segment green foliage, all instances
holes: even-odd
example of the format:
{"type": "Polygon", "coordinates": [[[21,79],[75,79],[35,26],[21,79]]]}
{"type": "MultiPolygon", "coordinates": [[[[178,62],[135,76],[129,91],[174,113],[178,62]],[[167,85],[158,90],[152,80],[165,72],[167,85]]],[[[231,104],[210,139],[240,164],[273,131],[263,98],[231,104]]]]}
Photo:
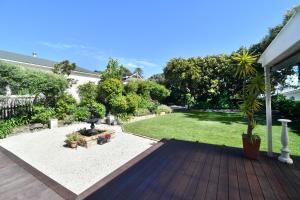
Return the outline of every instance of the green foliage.
{"type": "Polygon", "coordinates": [[[112,109],[112,113],[115,114],[123,113],[127,113],[128,109],[128,106],[126,97],[121,95],[119,95],[112,98],[111,98],[109,103],[110,103],[112,109]]]}
{"type": "Polygon", "coordinates": [[[163,73],[159,74],[155,74],[153,75],[149,78],[147,79],[150,81],[155,82],[159,84],[165,85],[165,77],[163,73]]]}
{"type": "Polygon", "coordinates": [[[64,124],[72,124],[75,120],[75,116],[73,115],[65,115],[63,119],[64,120],[64,124]]]}
{"type": "Polygon", "coordinates": [[[272,97],[272,108],[278,110],[281,116],[285,118],[289,118],[293,120],[298,120],[300,117],[300,101],[295,101],[291,99],[287,99],[285,96],[281,95],[277,95],[277,96],[272,97]]]}
{"type": "Polygon", "coordinates": [[[92,107],[96,109],[97,113],[97,117],[99,117],[101,119],[105,117],[106,109],[104,105],[103,104],[94,102],[91,106],[92,107]]]}
{"type": "Polygon", "coordinates": [[[127,108],[128,106],[127,111],[129,113],[133,113],[139,108],[142,98],[138,95],[134,93],[130,93],[126,95],[127,108]]]}
{"type": "Polygon", "coordinates": [[[12,132],[13,128],[24,125],[28,123],[28,119],[25,117],[19,117],[17,118],[13,118],[6,120],[0,120],[0,139],[2,139],[4,138],[12,132]]]}
{"type": "Polygon", "coordinates": [[[137,93],[139,88],[139,82],[141,81],[135,80],[130,80],[125,86],[124,88],[126,93],[137,93]]]}
{"type": "Polygon", "coordinates": [[[147,109],[151,112],[155,111],[158,105],[158,104],[152,101],[151,99],[143,97],[140,102],[139,108],[142,108],[147,109]]]}
{"type": "Polygon", "coordinates": [[[187,104],[186,99],[186,94],[190,94],[194,99],[196,104],[202,102],[209,104],[217,104],[220,95],[225,93],[228,95],[228,99],[234,99],[236,92],[241,88],[240,79],[233,76],[234,72],[234,66],[229,55],[215,55],[217,56],[195,57],[186,59],[180,58],[174,58],[169,61],[164,69],[164,74],[166,87],[172,92],[167,100],[177,104],[187,104]]]}
{"type": "Polygon", "coordinates": [[[172,111],[172,109],[166,105],[159,105],[155,111],[156,114],[161,114],[163,112],[167,113],[171,113],[172,111]]]}
{"type": "Polygon", "coordinates": [[[151,86],[150,91],[150,95],[152,100],[155,100],[161,103],[170,95],[170,91],[164,86],[153,82],[150,82],[151,86]]]}
{"type": "Polygon", "coordinates": [[[78,107],[75,112],[74,115],[76,121],[86,121],[90,116],[89,108],[87,107],[78,107]]]}
{"type": "Polygon", "coordinates": [[[97,86],[96,84],[92,82],[88,82],[88,83],[83,84],[78,87],[80,99],[81,101],[81,105],[90,106],[95,102],[96,102],[97,94],[97,86]]]}
{"type": "Polygon", "coordinates": [[[51,118],[55,117],[56,114],[54,109],[49,107],[39,106],[41,105],[37,105],[33,106],[33,115],[31,119],[31,122],[38,123],[47,124],[51,118]]]}
{"type": "Polygon", "coordinates": [[[137,67],[133,72],[134,74],[138,74],[142,79],[143,76],[143,69],[139,67],[137,67]]]}
{"type": "Polygon", "coordinates": [[[109,78],[104,81],[99,83],[98,88],[98,93],[101,103],[102,101],[105,105],[106,104],[110,101],[110,99],[116,96],[120,96],[122,94],[124,87],[123,89],[123,85],[121,81],[117,79],[111,78],[109,78]]]}
{"type": "Polygon", "coordinates": [[[45,101],[45,105],[54,105],[57,97],[61,94],[68,88],[69,84],[67,80],[63,77],[53,73],[49,72],[45,72],[37,70],[34,70],[18,66],[12,65],[2,62],[0,62],[0,91],[4,91],[6,86],[9,85],[11,89],[13,94],[26,94],[37,95],[41,94],[45,95],[46,100],[45,101]]]}
{"type": "Polygon", "coordinates": [[[256,63],[257,55],[252,55],[254,54],[247,52],[249,51],[242,50],[242,52],[237,52],[232,55],[232,59],[233,59],[235,63],[236,61],[235,76],[240,78],[244,78],[248,76],[252,75],[256,73],[256,70],[254,66],[255,61],[256,63]]]}
{"type": "Polygon", "coordinates": [[[246,91],[244,91],[243,98],[240,105],[240,108],[243,114],[247,116],[248,121],[247,134],[251,139],[252,137],[252,132],[256,125],[256,122],[254,118],[254,114],[260,110],[262,106],[262,102],[261,101],[258,97],[263,93],[265,87],[264,86],[264,79],[262,75],[258,73],[253,77],[252,77],[250,81],[247,86],[246,91]]]}
{"type": "Polygon", "coordinates": [[[55,110],[58,118],[60,119],[64,118],[65,115],[70,115],[74,114],[74,113],[76,109],[76,102],[75,98],[71,95],[67,94],[62,94],[64,95],[59,96],[57,101],[55,110]]]}
{"type": "Polygon", "coordinates": [[[116,79],[121,80],[123,76],[130,75],[131,75],[131,71],[122,65],[118,63],[120,62],[116,59],[114,59],[110,58],[105,71],[101,72],[100,71],[100,75],[101,81],[104,81],[108,79],[116,79]]]}
{"type": "Polygon", "coordinates": [[[69,76],[71,74],[72,70],[74,70],[76,68],[76,64],[75,63],[71,63],[67,60],[65,60],[61,62],[54,65],[53,72],[57,74],[69,76]]]}
{"type": "Polygon", "coordinates": [[[150,111],[146,108],[139,108],[135,110],[134,115],[135,116],[143,116],[151,114],[150,113],[150,111]]]}
{"type": "Polygon", "coordinates": [[[82,136],[78,133],[74,133],[70,134],[66,136],[68,138],[64,141],[67,143],[73,142],[77,142],[80,141],[81,137],[82,136]]]}

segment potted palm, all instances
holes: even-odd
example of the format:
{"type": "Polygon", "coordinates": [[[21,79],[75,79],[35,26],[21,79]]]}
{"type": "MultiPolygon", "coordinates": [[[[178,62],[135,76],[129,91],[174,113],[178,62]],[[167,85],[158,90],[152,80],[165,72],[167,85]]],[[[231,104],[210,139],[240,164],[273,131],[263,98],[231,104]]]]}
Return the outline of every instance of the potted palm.
{"type": "Polygon", "coordinates": [[[242,97],[241,98],[240,108],[242,112],[247,118],[247,132],[242,134],[243,148],[244,152],[244,156],[251,159],[257,159],[259,152],[260,144],[261,140],[259,136],[255,134],[253,134],[253,130],[256,126],[256,122],[254,118],[254,114],[260,110],[262,105],[261,100],[260,102],[259,96],[263,93],[264,89],[264,80],[262,75],[255,70],[254,66],[253,66],[256,60],[256,56],[244,50],[241,52],[233,55],[233,59],[237,65],[236,72],[236,76],[243,79],[242,97]]]}

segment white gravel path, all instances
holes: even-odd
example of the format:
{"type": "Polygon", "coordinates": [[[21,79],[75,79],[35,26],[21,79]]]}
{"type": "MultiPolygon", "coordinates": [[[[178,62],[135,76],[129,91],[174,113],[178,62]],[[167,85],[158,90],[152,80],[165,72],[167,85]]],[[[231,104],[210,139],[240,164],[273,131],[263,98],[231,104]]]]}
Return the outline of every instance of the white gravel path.
{"type": "Polygon", "coordinates": [[[13,153],[28,163],[64,186],[75,193],[79,194],[133,158],[153,145],[156,142],[151,140],[129,134],[123,133],[119,126],[96,125],[97,128],[115,130],[117,135],[110,142],[103,145],[95,145],[87,149],[79,146],[76,150],[64,147],[65,135],[85,127],[89,128],[89,124],[82,123],[59,128],[52,130],[48,129],[32,133],[26,133],[9,137],[0,141],[0,145],[13,153]]]}

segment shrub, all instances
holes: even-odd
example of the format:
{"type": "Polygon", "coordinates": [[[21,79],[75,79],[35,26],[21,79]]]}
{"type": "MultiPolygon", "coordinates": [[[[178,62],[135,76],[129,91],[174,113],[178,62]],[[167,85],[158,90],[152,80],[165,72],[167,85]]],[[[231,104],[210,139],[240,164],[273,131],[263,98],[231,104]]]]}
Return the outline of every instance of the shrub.
{"type": "Polygon", "coordinates": [[[74,113],[76,109],[76,102],[75,98],[71,95],[67,94],[62,94],[58,99],[56,104],[56,108],[55,110],[57,114],[57,117],[60,119],[64,118],[65,115],[70,115],[74,114],[74,113]]]}
{"type": "Polygon", "coordinates": [[[139,82],[141,81],[135,80],[130,80],[125,86],[125,88],[124,88],[127,94],[130,93],[137,93],[139,86],[139,82]]]}
{"type": "Polygon", "coordinates": [[[128,107],[127,101],[125,96],[119,95],[117,96],[116,96],[109,101],[111,102],[109,102],[112,108],[113,115],[114,114],[123,113],[127,113],[128,107]]]}
{"type": "Polygon", "coordinates": [[[286,97],[282,95],[277,95],[271,100],[273,100],[272,105],[273,108],[278,110],[283,117],[286,117],[294,119],[299,118],[300,118],[300,101],[295,101],[291,99],[286,99],[286,97]]]}
{"type": "Polygon", "coordinates": [[[63,120],[64,120],[64,124],[72,124],[75,120],[75,116],[73,115],[66,115],[63,120]]]}
{"type": "Polygon", "coordinates": [[[159,105],[155,111],[156,114],[159,114],[163,112],[167,113],[171,113],[172,111],[173,110],[169,107],[165,105],[160,105],[160,107],[159,105]]]}
{"type": "Polygon", "coordinates": [[[66,78],[58,75],[51,72],[44,72],[42,71],[29,69],[22,67],[5,63],[0,61],[0,91],[2,91],[8,84],[11,89],[13,94],[26,94],[37,95],[41,94],[45,95],[46,100],[45,101],[45,105],[54,105],[57,97],[61,94],[68,88],[69,84],[66,78]]]}
{"type": "Polygon", "coordinates": [[[33,115],[31,119],[32,122],[38,123],[47,124],[51,118],[55,116],[56,113],[55,112],[53,108],[46,107],[42,106],[38,106],[36,105],[34,106],[33,107],[33,115]]]}
{"type": "Polygon", "coordinates": [[[90,117],[90,113],[88,107],[78,107],[75,112],[74,115],[76,121],[85,121],[90,117]]]}
{"type": "Polygon", "coordinates": [[[122,94],[123,90],[123,85],[121,81],[117,79],[111,78],[109,78],[104,81],[99,83],[98,88],[98,94],[101,102],[106,103],[108,103],[110,100],[111,99],[116,96],[120,96],[122,94]]]}
{"type": "Polygon", "coordinates": [[[106,109],[104,105],[99,103],[94,102],[93,104],[92,102],[92,107],[94,107],[97,111],[97,117],[99,117],[101,119],[105,117],[106,109]]]}
{"type": "Polygon", "coordinates": [[[135,109],[134,116],[142,116],[149,115],[151,113],[148,109],[144,108],[138,108],[136,111],[135,109]]]}
{"type": "Polygon", "coordinates": [[[155,111],[158,105],[159,105],[158,103],[153,101],[149,98],[144,98],[146,97],[142,98],[141,99],[140,103],[139,108],[143,108],[147,109],[151,112],[155,111]]]}
{"type": "Polygon", "coordinates": [[[161,104],[169,95],[170,97],[170,92],[165,86],[152,82],[151,81],[150,95],[152,100],[155,100],[160,102],[161,104]]]}
{"type": "Polygon", "coordinates": [[[28,119],[26,117],[22,117],[20,118],[12,118],[4,121],[0,121],[0,139],[2,139],[4,138],[12,132],[13,128],[18,127],[16,126],[21,126],[28,123],[28,119]]]}
{"type": "Polygon", "coordinates": [[[83,84],[78,87],[80,99],[81,101],[81,105],[87,106],[91,106],[92,104],[96,102],[97,94],[97,86],[96,84],[92,82],[88,82],[88,83],[83,84]]]}
{"type": "Polygon", "coordinates": [[[140,106],[141,98],[141,97],[134,93],[129,93],[126,97],[127,105],[128,107],[127,112],[133,114],[138,107],[140,106]]]}

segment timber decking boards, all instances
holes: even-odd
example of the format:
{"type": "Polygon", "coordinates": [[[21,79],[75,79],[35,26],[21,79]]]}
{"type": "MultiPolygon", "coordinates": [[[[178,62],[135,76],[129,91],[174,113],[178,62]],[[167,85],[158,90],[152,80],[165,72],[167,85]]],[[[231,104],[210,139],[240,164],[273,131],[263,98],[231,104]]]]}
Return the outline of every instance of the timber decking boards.
{"type": "Polygon", "coordinates": [[[300,199],[300,157],[293,157],[295,165],[287,165],[277,161],[277,155],[273,158],[269,158],[262,152],[258,161],[247,160],[243,158],[241,149],[231,147],[212,145],[194,142],[190,142],[175,140],[163,140],[142,153],[130,161],[77,196],[73,193],[43,174],[0,146],[0,200],[19,199],[71,199],[128,200],[150,199],[148,200],[167,199],[177,200],[184,199],[255,199],[300,199]]]}
{"type": "Polygon", "coordinates": [[[14,161],[14,159],[12,159],[12,155],[9,155],[8,152],[0,147],[0,200],[23,199],[28,199],[32,200],[39,199],[43,199],[60,200],[65,199],[51,189],[45,184],[29,172],[22,167],[23,163],[14,161]]]}
{"type": "Polygon", "coordinates": [[[247,160],[243,158],[241,149],[229,147],[174,140],[168,140],[160,147],[136,164],[129,168],[93,193],[89,195],[86,199],[102,199],[100,200],[123,199],[135,200],[144,199],[154,200],[161,199],[170,199],[174,200],[185,199],[266,199],[300,199],[300,159],[294,157],[294,165],[289,165],[281,163],[277,160],[277,155],[273,158],[268,158],[262,151],[258,161],[247,160]]]}

